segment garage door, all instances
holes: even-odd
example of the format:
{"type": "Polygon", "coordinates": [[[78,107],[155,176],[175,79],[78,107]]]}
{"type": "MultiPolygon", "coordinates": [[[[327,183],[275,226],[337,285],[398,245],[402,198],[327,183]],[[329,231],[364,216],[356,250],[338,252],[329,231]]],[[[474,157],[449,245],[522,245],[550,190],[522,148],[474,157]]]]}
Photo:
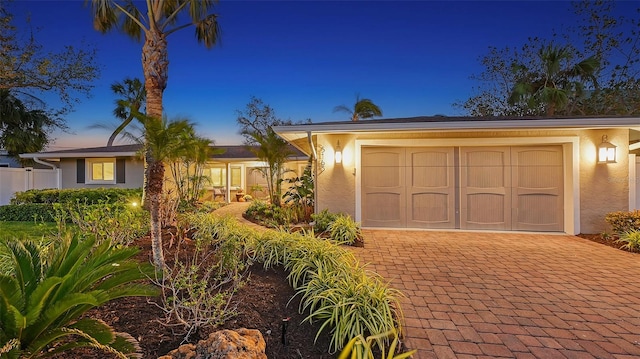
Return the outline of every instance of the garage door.
{"type": "Polygon", "coordinates": [[[409,148],[362,147],[362,225],[373,227],[447,228],[503,230],[563,231],[563,193],[562,146],[537,146],[533,147],[481,147],[409,148]]]}

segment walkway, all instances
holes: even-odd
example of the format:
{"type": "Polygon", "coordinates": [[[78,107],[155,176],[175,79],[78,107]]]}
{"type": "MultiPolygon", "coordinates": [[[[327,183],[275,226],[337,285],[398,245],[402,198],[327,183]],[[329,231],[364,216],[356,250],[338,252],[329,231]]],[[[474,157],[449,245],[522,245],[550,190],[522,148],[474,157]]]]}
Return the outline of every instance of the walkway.
{"type": "MultiPolygon", "coordinates": [[[[407,296],[402,300],[405,317],[405,345],[418,351],[414,359],[483,358],[578,358],[582,359],[601,358],[625,359],[640,358],[640,254],[631,254],[572,236],[539,234],[364,230],[365,248],[353,248],[356,256],[407,296]]],[[[234,203],[219,210],[239,217],[248,204],[234,203]]]]}

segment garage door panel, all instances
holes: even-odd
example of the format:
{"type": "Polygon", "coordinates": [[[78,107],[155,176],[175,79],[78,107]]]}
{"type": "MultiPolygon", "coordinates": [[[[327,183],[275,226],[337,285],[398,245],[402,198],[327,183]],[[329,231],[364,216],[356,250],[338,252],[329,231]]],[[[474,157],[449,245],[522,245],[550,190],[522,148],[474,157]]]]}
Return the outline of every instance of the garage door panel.
{"type": "Polygon", "coordinates": [[[509,148],[499,147],[469,147],[460,149],[460,171],[461,175],[460,192],[461,203],[460,220],[460,226],[464,229],[478,229],[511,230],[511,196],[510,153],[509,148]]]}
{"type": "Polygon", "coordinates": [[[538,230],[551,225],[560,225],[558,215],[554,209],[557,205],[557,195],[528,194],[526,195],[519,195],[518,197],[516,221],[520,226],[528,226],[529,231],[536,229],[538,230]]]}
{"type": "Polygon", "coordinates": [[[364,147],[362,151],[362,207],[363,225],[373,227],[406,227],[406,192],[405,161],[406,151],[402,148],[370,148],[364,147]]]}
{"type": "Polygon", "coordinates": [[[562,146],[550,146],[522,147],[512,147],[512,155],[514,168],[512,173],[513,191],[513,215],[514,219],[513,230],[550,231],[562,231],[564,227],[563,194],[563,169],[562,146]]]}
{"type": "Polygon", "coordinates": [[[401,197],[399,193],[380,192],[376,193],[369,193],[367,197],[368,203],[370,207],[366,214],[365,223],[374,223],[380,226],[398,226],[403,221],[403,217],[401,209],[401,197]]]}
{"type": "Polygon", "coordinates": [[[407,190],[408,194],[407,219],[407,226],[417,228],[455,228],[455,181],[454,158],[454,149],[450,147],[437,148],[407,148],[407,155],[407,190]]]}
{"type": "Polygon", "coordinates": [[[448,194],[437,193],[420,193],[411,195],[411,220],[417,225],[430,228],[451,228],[449,224],[455,220],[452,216],[450,209],[449,198],[448,194]]]}

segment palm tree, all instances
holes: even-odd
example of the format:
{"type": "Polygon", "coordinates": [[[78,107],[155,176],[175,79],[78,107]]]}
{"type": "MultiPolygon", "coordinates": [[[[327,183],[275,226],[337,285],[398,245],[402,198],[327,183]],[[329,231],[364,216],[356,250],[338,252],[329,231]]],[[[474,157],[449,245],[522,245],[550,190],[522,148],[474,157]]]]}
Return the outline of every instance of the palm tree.
{"type": "Polygon", "coordinates": [[[132,121],[135,117],[135,113],[140,113],[140,109],[144,106],[146,99],[146,92],[142,83],[138,78],[126,78],[122,83],[116,82],[111,85],[111,89],[114,94],[121,97],[120,99],[116,100],[116,107],[113,112],[116,118],[120,119],[122,122],[113,132],[110,136],[107,143],[107,147],[111,147],[115,139],[132,121]]]}
{"type": "Polygon", "coordinates": [[[144,44],[142,50],[142,62],[147,98],[147,116],[161,121],[163,114],[163,93],[167,85],[169,63],[168,59],[167,38],[170,34],[190,26],[194,26],[197,41],[204,44],[207,48],[211,48],[217,43],[219,36],[219,28],[216,14],[209,14],[217,0],[145,0],[146,8],[141,9],[137,7],[138,2],[126,0],[91,0],[94,28],[103,33],[117,28],[129,36],[139,41],[144,35],[144,44]],[[178,14],[187,14],[190,20],[183,23],[178,22],[178,14]]]}
{"type": "Polygon", "coordinates": [[[360,99],[359,93],[356,97],[356,101],[353,108],[348,107],[344,105],[339,105],[334,108],[333,112],[345,112],[351,114],[351,121],[357,121],[360,119],[365,119],[369,118],[382,116],[382,112],[380,108],[369,99],[360,99]]]}
{"type": "Polygon", "coordinates": [[[516,74],[518,79],[507,102],[513,105],[520,103],[526,104],[526,108],[534,114],[542,111],[548,116],[552,116],[559,110],[564,110],[571,99],[577,100],[584,97],[585,85],[590,84],[597,88],[596,73],[601,65],[598,59],[592,56],[571,66],[572,53],[568,47],[558,47],[550,44],[541,48],[538,53],[541,68],[539,72],[533,71],[522,64],[514,64],[512,70],[516,74]]]}
{"type": "Polygon", "coordinates": [[[267,127],[263,132],[257,130],[251,131],[244,131],[243,135],[249,136],[257,146],[251,147],[250,149],[260,161],[266,162],[267,166],[259,170],[264,175],[267,180],[267,188],[271,202],[275,206],[281,206],[282,184],[282,180],[283,176],[286,171],[285,165],[288,157],[293,153],[287,142],[277,135],[271,127],[267,127]]]}
{"type": "Polygon", "coordinates": [[[165,267],[162,246],[160,211],[165,173],[165,162],[174,159],[177,154],[191,153],[194,142],[201,143],[202,139],[196,136],[192,123],[185,119],[179,119],[168,121],[165,116],[161,121],[139,114],[138,119],[144,126],[144,134],[138,141],[146,146],[145,157],[148,153],[153,160],[148,163],[148,176],[145,190],[149,201],[149,208],[151,220],[151,232],[152,248],[154,265],[160,269],[165,267]]]}

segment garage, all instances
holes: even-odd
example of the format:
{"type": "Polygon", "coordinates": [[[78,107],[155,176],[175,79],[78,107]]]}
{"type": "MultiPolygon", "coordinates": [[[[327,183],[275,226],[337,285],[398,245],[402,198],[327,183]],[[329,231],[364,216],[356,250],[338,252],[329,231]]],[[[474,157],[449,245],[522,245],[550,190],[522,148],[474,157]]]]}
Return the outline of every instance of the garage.
{"type": "Polygon", "coordinates": [[[563,231],[563,149],[561,145],[537,146],[419,147],[361,147],[362,193],[362,223],[368,227],[535,231],[563,231]]]}

